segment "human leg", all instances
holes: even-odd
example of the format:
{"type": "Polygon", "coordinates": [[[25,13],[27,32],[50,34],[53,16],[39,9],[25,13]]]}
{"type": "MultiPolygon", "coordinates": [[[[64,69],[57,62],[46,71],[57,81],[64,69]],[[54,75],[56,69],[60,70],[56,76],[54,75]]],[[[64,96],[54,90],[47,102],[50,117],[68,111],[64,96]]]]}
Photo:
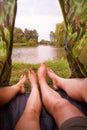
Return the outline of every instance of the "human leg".
{"type": "Polygon", "coordinates": [[[39,120],[41,109],[41,104],[39,92],[38,87],[36,81],[36,76],[34,72],[35,71],[29,70],[29,78],[31,85],[31,92],[29,97],[24,111],[16,126],[15,130],[40,130],[39,120]]]}
{"type": "Polygon", "coordinates": [[[52,70],[48,69],[47,68],[47,72],[50,78],[52,79],[54,88],[61,88],[62,89],[72,98],[79,101],[83,101],[87,102],[87,93],[86,95],[87,89],[87,78],[80,79],[80,78],[65,79],[60,77],[53,72],[52,70]]]}
{"type": "Polygon", "coordinates": [[[62,124],[63,123],[67,120],[74,117],[80,117],[78,116],[85,117],[83,113],[81,113],[79,109],[78,109],[67,101],[68,100],[64,99],[56,92],[49,87],[46,81],[46,65],[44,64],[42,64],[38,71],[38,77],[41,91],[42,95],[42,100],[44,105],[47,110],[54,118],[58,126],[60,127],[62,124]]]}
{"type": "Polygon", "coordinates": [[[24,84],[26,80],[26,76],[25,75],[21,75],[20,79],[18,83],[10,87],[11,86],[5,87],[0,87],[0,105],[2,105],[8,103],[15,95],[19,93],[24,94],[25,92],[24,84]]]}

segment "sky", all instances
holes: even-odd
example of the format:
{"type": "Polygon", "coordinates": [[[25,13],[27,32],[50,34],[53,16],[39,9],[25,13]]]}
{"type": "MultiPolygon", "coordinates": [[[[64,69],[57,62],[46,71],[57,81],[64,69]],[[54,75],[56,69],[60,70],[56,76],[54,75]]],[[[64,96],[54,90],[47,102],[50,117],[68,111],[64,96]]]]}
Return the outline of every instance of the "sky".
{"type": "Polygon", "coordinates": [[[59,3],[58,4],[58,0],[19,0],[17,1],[18,3],[17,12],[15,26],[18,27],[22,28],[24,30],[26,28],[30,30],[36,29],[38,33],[39,37],[39,41],[43,39],[48,40],[49,40],[49,35],[51,31],[55,31],[55,27],[57,23],[61,23],[63,20],[63,18],[59,3]]]}

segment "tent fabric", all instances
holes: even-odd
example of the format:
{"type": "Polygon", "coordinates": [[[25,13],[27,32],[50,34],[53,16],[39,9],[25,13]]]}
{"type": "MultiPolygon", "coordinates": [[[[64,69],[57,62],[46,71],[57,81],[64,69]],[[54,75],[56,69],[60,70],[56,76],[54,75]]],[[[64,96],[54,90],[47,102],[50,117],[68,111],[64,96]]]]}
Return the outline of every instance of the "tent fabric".
{"type": "MultiPolygon", "coordinates": [[[[12,101],[5,105],[1,107],[0,108],[0,130],[14,130],[16,124],[23,112],[25,108],[27,100],[30,94],[31,93],[27,93],[23,95],[17,95],[12,101]]],[[[43,105],[40,119],[40,124],[41,130],[59,130],[59,129],[56,124],[54,120],[50,114],[48,114],[48,113],[44,107],[43,105]]],[[[87,103],[84,103],[75,101],[68,96],[67,95],[63,90],[59,89],[57,90],[56,90],[62,97],[67,99],[68,100],[74,105],[78,108],[86,115],[87,115],[87,103]]]]}
{"type": "Polygon", "coordinates": [[[13,42],[13,32],[15,20],[16,13],[17,1],[15,0],[0,0],[0,86],[5,86],[9,84],[10,75],[11,71],[11,57],[13,42]]]}
{"type": "Polygon", "coordinates": [[[72,74],[72,77],[87,77],[87,53],[86,55],[87,51],[87,0],[59,0],[62,10],[66,26],[66,32],[67,37],[65,43],[65,47],[67,55],[67,59],[68,59],[72,74]]]}

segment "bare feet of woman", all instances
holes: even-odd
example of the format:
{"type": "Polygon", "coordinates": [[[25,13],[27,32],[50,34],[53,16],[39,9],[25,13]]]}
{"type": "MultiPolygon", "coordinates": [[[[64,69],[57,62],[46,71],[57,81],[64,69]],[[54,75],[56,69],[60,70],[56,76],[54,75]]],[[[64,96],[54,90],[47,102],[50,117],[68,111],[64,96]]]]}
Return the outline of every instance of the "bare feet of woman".
{"type": "Polygon", "coordinates": [[[57,89],[59,86],[60,88],[64,87],[62,88],[66,87],[64,88],[69,87],[75,87],[79,86],[79,89],[82,85],[82,87],[86,85],[83,85],[84,83],[87,84],[87,82],[86,78],[82,79],[78,78],[67,79],[69,78],[66,79],[62,78],[55,74],[52,70],[47,68],[47,73],[48,75],[52,80],[55,88],[56,85],[57,89]],[[86,82],[85,83],[85,81],[86,81],[86,82]]]}
{"type": "Polygon", "coordinates": [[[25,93],[25,89],[24,84],[26,81],[26,75],[24,74],[22,74],[19,81],[15,86],[16,87],[18,87],[19,91],[20,94],[24,94],[25,93]]]}
{"type": "Polygon", "coordinates": [[[48,75],[51,79],[53,83],[53,86],[55,89],[58,88],[59,84],[60,86],[60,80],[63,78],[61,78],[54,73],[51,69],[47,68],[47,73],[48,75]]]}
{"type": "Polygon", "coordinates": [[[87,84],[86,86],[87,82],[87,78],[82,78],[84,79],[79,78],[65,79],[58,76],[51,70],[47,68],[47,73],[52,80],[53,82],[53,86],[54,88],[58,88],[58,87],[64,90],[68,95],[69,96],[74,99],[80,101],[86,101],[87,103],[87,92],[86,94],[87,90],[87,84]]]}
{"type": "Polygon", "coordinates": [[[37,82],[36,75],[34,71],[30,69],[29,71],[28,69],[28,76],[31,86],[31,90],[33,86],[37,87],[37,82]]]}

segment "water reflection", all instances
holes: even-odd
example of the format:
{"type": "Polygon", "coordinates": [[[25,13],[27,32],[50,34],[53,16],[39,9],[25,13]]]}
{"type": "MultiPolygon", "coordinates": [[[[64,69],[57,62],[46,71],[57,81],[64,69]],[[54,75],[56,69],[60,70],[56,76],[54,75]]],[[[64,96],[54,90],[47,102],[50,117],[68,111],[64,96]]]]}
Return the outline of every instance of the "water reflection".
{"type": "Polygon", "coordinates": [[[39,45],[38,47],[24,48],[14,48],[13,51],[12,56],[12,60],[16,62],[31,63],[36,64],[34,63],[39,63],[44,62],[48,60],[52,60],[57,59],[62,56],[65,56],[65,52],[63,48],[62,50],[51,46],[47,46],[39,45]]]}

